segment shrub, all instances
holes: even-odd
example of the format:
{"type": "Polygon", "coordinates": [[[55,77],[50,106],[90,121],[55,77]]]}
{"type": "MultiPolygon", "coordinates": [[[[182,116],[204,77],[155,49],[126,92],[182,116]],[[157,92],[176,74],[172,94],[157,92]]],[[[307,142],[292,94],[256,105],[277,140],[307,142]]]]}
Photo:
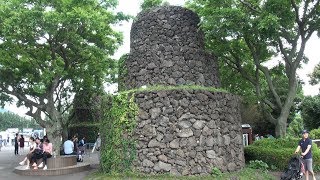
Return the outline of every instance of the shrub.
{"type": "Polygon", "coordinates": [[[213,167],[211,172],[211,176],[212,175],[215,177],[221,177],[222,176],[222,172],[216,167],[213,167]]]}
{"type": "Polygon", "coordinates": [[[268,164],[260,160],[252,160],[249,162],[249,166],[247,167],[254,169],[259,169],[263,171],[267,171],[268,167],[269,168],[268,164]]]}
{"type": "Polygon", "coordinates": [[[320,139],[320,129],[315,129],[311,130],[309,134],[311,139],[320,139]]]}
{"type": "MultiPolygon", "coordinates": [[[[245,147],[245,157],[247,162],[250,162],[252,160],[260,160],[266,163],[271,167],[271,165],[274,169],[276,167],[280,170],[282,170],[286,168],[288,164],[288,162],[293,155],[294,152],[297,146],[299,139],[297,138],[285,138],[281,139],[263,139],[255,142],[251,145],[245,147]]],[[[320,151],[317,146],[317,145],[313,143],[312,149],[314,166],[319,165],[320,165],[320,151]]]]}
{"type": "Polygon", "coordinates": [[[135,119],[138,112],[138,107],[134,101],[134,93],[122,92],[117,95],[113,96],[108,96],[109,99],[106,101],[105,116],[102,122],[101,129],[101,137],[102,141],[101,148],[100,164],[102,172],[111,174],[114,173],[123,173],[132,170],[132,164],[135,158],[136,154],[136,143],[132,136],[136,123],[135,119]]]}
{"type": "Polygon", "coordinates": [[[288,128],[287,129],[287,136],[292,137],[301,137],[301,131],[302,131],[304,127],[303,120],[301,117],[301,115],[296,115],[293,121],[290,123],[288,128]]]}

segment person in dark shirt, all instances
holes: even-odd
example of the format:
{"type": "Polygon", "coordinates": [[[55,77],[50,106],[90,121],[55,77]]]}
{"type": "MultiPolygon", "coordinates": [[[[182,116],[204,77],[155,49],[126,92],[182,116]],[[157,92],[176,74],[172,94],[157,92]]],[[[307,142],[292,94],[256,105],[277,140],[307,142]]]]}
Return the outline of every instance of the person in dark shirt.
{"type": "Polygon", "coordinates": [[[18,151],[19,145],[19,140],[18,133],[16,133],[16,135],[14,139],[14,147],[15,145],[14,151],[15,155],[19,155],[18,151]]]}
{"type": "Polygon", "coordinates": [[[308,138],[309,133],[307,130],[303,130],[302,133],[302,138],[299,142],[298,146],[295,151],[295,153],[298,153],[300,150],[301,148],[301,156],[303,157],[303,161],[305,169],[305,172],[306,180],[309,180],[309,172],[312,174],[313,180],[316,180],[315,177],[312,166],[312,140],[308,138]]]}

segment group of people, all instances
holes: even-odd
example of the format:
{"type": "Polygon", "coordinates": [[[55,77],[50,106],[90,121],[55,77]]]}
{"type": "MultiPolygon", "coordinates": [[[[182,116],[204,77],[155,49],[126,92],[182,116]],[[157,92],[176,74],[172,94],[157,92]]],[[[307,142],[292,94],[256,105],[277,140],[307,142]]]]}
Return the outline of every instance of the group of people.
{"type": "Polygon", "coordinates": [[[85,137],[81,137],[83,138],[79,141],[78,136],[77,134],[72,137],[70,137],[64,142],[63,146],[63,150],[61,154],[68,155],[72,155],[83,154],[85,150],[86,140],[85,142],[85,137]]]}
{"type": "Polygon", "coordinates": [[[25,140],[23,135],[20,135],[20,138],[18,133],[17,132],[14,139],[14,148],[15,146],[14,153],[15,155],[19,155],[19,146],[20,148],[20,152],[22,153],[24,152],[25,140]]]}
{"type": "Polygon", "coordinates": [[[37,138],[30,137],[29,139],[30,145],[30,150],[24,160],[19,163],[20,165],[24,165],[27,164],[26,168],[24,169],[30,169],[30,165],[35,169],[42,168],[43,166],[43,170],[46,170],[47,168],[47,159],[52,157],[53,152],[53,148],[52,144],[47,137],[48,136],[44,136],[41,140],[37,137],[37,138]],[[42,159],[42,161],[38,166],[37,164],[37,160],[40,160],[38,159],[42,159]]]}

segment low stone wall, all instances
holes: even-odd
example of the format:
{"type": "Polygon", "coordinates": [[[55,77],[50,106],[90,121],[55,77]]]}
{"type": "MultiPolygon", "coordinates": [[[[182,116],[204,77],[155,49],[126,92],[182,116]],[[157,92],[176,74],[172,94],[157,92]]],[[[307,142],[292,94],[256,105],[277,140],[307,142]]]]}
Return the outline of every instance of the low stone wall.
{"type": "Polygon", "coordinates": [[[217,167],[222,171],[234,171],[244,167],[244,161],[241,131],[241,121],[239,105],[237,97],[231,94],[219,92],[212,92],[201,90],[179,90],[163,91],[155,92],[141,92],[136,94],[136,102],[140,108],[139,115],[137,119],[137,127],[133,138],[137,139],[137,157],[134,163],[134,167],[139,171],[147,173],[154,173],[169,172],[176,175],[183,175],[206,174],[210,173],[213,167],[217,167]]]}

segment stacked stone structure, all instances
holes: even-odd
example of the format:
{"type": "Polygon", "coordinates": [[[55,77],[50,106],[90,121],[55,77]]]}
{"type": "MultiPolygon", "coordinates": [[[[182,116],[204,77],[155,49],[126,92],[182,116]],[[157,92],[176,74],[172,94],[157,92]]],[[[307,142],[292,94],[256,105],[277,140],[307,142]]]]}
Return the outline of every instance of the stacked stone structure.
{"type": "Polygon", "coordinates": [[[156,8],[149,11],[140,13],[132,26],[131,33],[131,41],[129,59],[126,65],[128,71],[124,84],[127,89],[137,88],[146,85],[191,85],[212,86],[216,87],[220,85],[217,66],[213,56],[204,51],[204,35],[198,28],[199,19],[196,14],[189,10],[179,7],[165,6],[167,7],[156,8]]]}
{"type": "MultiPolygon", "coordinates": [[[[178,175],[209,174],[214,166],[223,171],[233,171],[238,170],[244,166],[240,111],[238,97],[228,93],[188,89],[163,90],[140,92],[135,95],[135,100],[139,107],[139,114],[137,118],[137,127],[133,136],[137,141],[137,157],[134,163],[134,167],[141,172],[150,173],[161,173],[168,172],[178,175]]],[[[127,71],[127,75],[124,79],[124,85],[127,90],[145,86],[168,85],[172,86],[187,85],[194,85],[212,87],[219,87],[220,85],[215,57],[204,51],[204,35],[198,28],[199,18],[195,13],[182,7],[172,6],[164,6],[155,8],[139,14],[132,26],[131,35],[131,51],[125,64],[127,71]]]]}

